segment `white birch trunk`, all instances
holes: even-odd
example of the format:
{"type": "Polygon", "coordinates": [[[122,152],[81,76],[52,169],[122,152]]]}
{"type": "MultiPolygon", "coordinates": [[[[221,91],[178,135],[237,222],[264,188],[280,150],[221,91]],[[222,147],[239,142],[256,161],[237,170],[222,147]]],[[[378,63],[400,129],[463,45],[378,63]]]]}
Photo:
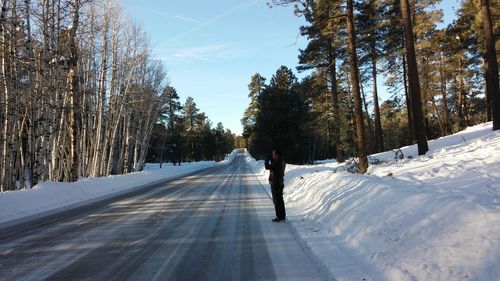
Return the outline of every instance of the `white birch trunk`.
{"type": "Polygon", "coordinates": [[[6,31],[2,28],[1,34],[1,38],[0,43],[2,48],[1,51],[1,77],[3,93],[2,98],[3,103],[2,112],[3,121],[2,123],[1,140],[2,140],[0,148],[0,193],[6,190],[5,184],[5,179],[8,167],[7,166],[7,137],[9,117],[9,109],[8,105],[9,95],[9,90],[7,76],[7,70],[6,49],[5,51],[7,45],[5,36],[6,31]]]}
{"type": "Polygon", "coordinates": [[[107,66],[108,44],[108,40],[107,36],[109,28],[109,19],[105,15],[104,22],[104,29],[102,33],[102,43],[103,47],[102,52],[101,71],[99,80],[98,92],[97,94],[98,98],[97,121],[96,128],[95,145],[96,147],[94,156],[93,169],[92,176],[101,176],[100,171],[100,167],[101,163],[100,158],[103,152],[103,146],[101,145],[103,138],[103,116],[105,105],[106,98],[107,80],[107,66]]]}

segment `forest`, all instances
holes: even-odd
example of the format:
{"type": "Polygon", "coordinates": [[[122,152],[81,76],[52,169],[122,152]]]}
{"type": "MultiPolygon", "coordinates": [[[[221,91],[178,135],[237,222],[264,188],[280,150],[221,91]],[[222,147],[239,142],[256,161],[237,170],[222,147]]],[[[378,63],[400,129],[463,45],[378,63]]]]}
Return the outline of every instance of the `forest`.
{"type": "Polygon", "coordinates": [[[265,158],[272,147],[280,147],[290,163],[312,163],[315,159],[334,158],[341,162],[355,156],[360,172],[365,172],[369,164],[367,155],[417,142],[420,155],[428,150],[427,140],[451,134],[471,125],[492,120],[494,130],[500,129],[500,95],[498,77],[500,22],[499,0],[463,0],[456,12],[457,18],[445,28],[436,27],[444,15],[435,6],[438,0],[345,0],[273,0],[269,4],[274,10],[286,5],[295,5],[295,15],[305,18],[307,24],[297,31],[310,42],[298,55],[297,72],[308,74],[299,81],[293,69],[281,66],[269,80],[257,73],[250,78],[249,93],[250,103],[242,118],[243,136],[237,137],[220,123],[214,125],[190,97],[181,102],[176,89],[169,84],[165,63],[155,58],[150,41],[140,25],[125,14],[119,0],[1,0],[0,17],[0,192],[29,188],[44,180],[73,182],[83,177],[97,177],[141,171],[146,162],[221,160],[234,146],[247,147],[255,158],[265,158]],[[382,85],[389,93],[381,100],[382,85]]]}
{"type": "Polygon", "coordinates": [[[0,32],[0,192],[29,188],[44,180],[75,182],[79,177],[97,177],[141,171],[146,161],[170,161],[219,160],[234,147],[234,135],[220,123],[214,128],[206,115],[200,112],[192,98],[188,98],[182,106],[174,89],[168,84],[166,68],[163,62],[154,58],[149,40],[141,26],[125,15],[119,1],[89,0],[5,0],[1,1],[0,32]]]}
{"type": "Polygon", "coordinates": [[[164,104],[161,109],[159,118],[159,122],[155,123],[153,129],[146,161],[149,163],[161,162],[166,161],[175,163],[180,162],[207,160],[222,161],[225,156],[233,150],[236,144],[236,136],[220,122],[214,127],[206,115],[198,109],[193,97],[188,97],[182,106],[176,89],[171,86],[166,86],[163,92],[164,104]]]}
{"type": "Polygon", "coordinates": [[[296,15],[305,18],[307,25],[301,27],[299,33],[308,39],[308,46],[299,52],[297,72],[307,74],[300,82],[293,70],[285,66],[280,67],[269,81],[257,73],[250,78],[249,89],[250,103],[241,120],[248,149],[257,158],[264,159],[272,148],[283,150],[287,163],[311,163],[316,159],[334,158],[341,162],[356,156],[357,171],[365,173],[371,160],[366,155],[398,148],[410,144],[417,144],[420,156],[428,151],[427,140],[445,136],[482,122],[493,121],[493,130],[500,129],[500,99],[498,69],[500,46],[500,4],[498,0],[463,0],[456,12],[456,19],[446,27],[437,28],[443,17],[442,11],[435,6],[439,0],[360,0],[273,0],[268,4],[273,8],[294,4],[296,15]],[[383,101],[380,96],[383,87],[387,93],[383,101]]]}

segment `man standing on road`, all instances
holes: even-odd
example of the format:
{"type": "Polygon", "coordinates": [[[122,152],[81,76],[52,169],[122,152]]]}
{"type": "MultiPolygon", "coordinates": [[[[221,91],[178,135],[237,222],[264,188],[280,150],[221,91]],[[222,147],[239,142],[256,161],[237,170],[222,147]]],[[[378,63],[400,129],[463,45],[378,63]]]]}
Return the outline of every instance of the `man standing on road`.
{"type": "Polygon", "coordinates": [[[270,170],[269,181],[271,187],[273,202],[275,207],[276,217],[271,221],[276,222],[285,221],[286,215],[284,202],[283,198],[284,180],[285,163],[283,160],[281,152],[278,150],[274,149],[272,153],[265,162],[265,169],[270,170]]]}

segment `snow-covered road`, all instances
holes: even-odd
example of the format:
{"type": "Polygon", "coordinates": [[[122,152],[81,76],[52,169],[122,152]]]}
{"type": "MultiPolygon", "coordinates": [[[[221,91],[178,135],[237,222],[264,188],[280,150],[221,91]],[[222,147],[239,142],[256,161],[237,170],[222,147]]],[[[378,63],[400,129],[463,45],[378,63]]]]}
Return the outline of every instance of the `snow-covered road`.
{"type": "Polygon", "coordinates": [[[166,280],[321,280],[330,279],[329,273],[319,266],[314,257],[294,232],[293,226],[288,223],[271,223],[274,213],[271,200],[241,153],[231,164],[207,169],[196,174],[181,178],[111,200],[90,205],[31,223],[33,227],[25,227],[3,233],[0,237],[0,280],[166,280]]]}

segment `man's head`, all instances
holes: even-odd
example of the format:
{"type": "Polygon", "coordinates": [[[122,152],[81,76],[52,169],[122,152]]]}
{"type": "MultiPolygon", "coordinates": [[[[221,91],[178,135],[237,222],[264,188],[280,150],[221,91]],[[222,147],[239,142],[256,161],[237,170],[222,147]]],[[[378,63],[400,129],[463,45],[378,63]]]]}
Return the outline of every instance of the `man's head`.
{"type": "Polygon", "coordinates": [[[277,160],[281,158],[282,154],[280,153],[282,152],[276,149],[273,149],[272,154],[272,156],[273,160],[277,160]]]}

